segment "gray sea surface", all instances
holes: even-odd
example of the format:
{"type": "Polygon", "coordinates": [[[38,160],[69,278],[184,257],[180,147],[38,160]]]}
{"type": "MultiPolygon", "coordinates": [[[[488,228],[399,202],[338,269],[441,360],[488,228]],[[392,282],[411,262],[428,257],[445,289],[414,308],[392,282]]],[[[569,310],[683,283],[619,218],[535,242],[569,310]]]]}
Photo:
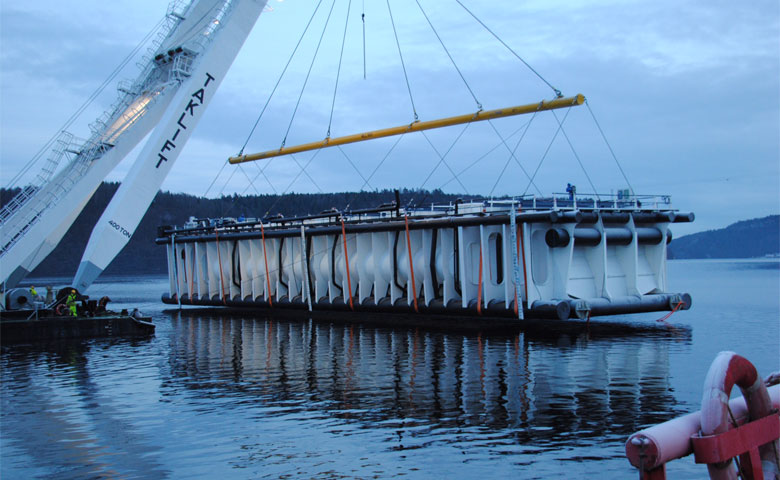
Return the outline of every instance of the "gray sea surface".
{"type": "MultiPolygon", "coordinates": [[[[117,277],[101,279],[86,292],[93,298],[110,295],[113,309],[137,307],[154,318],[158,331],[148,339],[99,339],[23,345],[2,345],[0,400],[0,475],[3,479],[176,478],[594,478],[639,478],[624,456],[625,439],[636,430],[699,409],[705,373],[719,351],[732,350],[750,359],[763,376],[780,369],[780,259],[669,261],[670,290],[692,293],[693,309],[673,314],[666,323],[656,321],[663,313],[611,317],[602,322],[498,332],[465,332],[368,324],[353,316],[337,322],[311,320],[307,315],[278,317],[229,314],[220,309],[178,310],[159,301],[168,284],[166,277],[117,277]]],[[[669,479],[700,479],[707,474],[691,457],[668,464],[669,479]]],[[[36,285],[62,284],[68,279],[35,279],[36,285]]]]}

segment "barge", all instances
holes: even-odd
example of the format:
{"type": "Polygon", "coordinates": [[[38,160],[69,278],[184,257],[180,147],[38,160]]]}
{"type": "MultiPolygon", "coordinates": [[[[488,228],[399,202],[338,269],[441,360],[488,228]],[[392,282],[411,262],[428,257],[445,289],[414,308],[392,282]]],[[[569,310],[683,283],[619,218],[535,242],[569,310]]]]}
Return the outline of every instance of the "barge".
{"type": "Polygon", "coordinates": [[[115,312],[104,308],[110,299],[104,297],[99,301],[89,300],[88,296],[79,294],[69,286],[58,290],[55,301],[52,297],[53,288],[47,287],[47,301],[31,293],[31,289],[23,288],[11,289],[3,295],[4,301],[0,309],[0,342],[4,345],[10,344],[70,339],[109,337],[131,337],[152,335],[156,328],[150,316],[145,316],[136,309],[129,313],[125,310],[115,312]],[[69,292],[75,292],[80,304],[74,305],[75,313],[70,314],[70,309],[66,307],[66,298],[69,292]]]}
{"type": "Polygon", "coordinates": [[[334,210],[304,217],[253,219],[192,219],[182,227],[160,226],[156,243],[167,248],[169,290],[161,296],[165,304],[240,307],[251,309],[286,309],[415,314],[524,319],[577,319],[644,312],[686,310],[692,306],[690,294],[668,291],[666,260],[672,224],[693,221],[695,215],[672,209],[669,196],[554,195],[548,198],[530,197],[437,205],[422,209],[402,208],[397,193],[395,202],[377,208],[344,212],[334,210]]]}
{"type": "Polygon", "coordinates": [[[150,317],[143,317],[139,318],[126,312],[119,313],[109,312],[94,316],[66,316],[48,315],[43,312],[36,318],[32,316],[28,318],[13,317],[5,318],[5,311],[0,322],[0,337],[3,345],[14,343],[75,339],[111,337],[135,337],[152,335],[155,331],[155,326],[150,317]]]}

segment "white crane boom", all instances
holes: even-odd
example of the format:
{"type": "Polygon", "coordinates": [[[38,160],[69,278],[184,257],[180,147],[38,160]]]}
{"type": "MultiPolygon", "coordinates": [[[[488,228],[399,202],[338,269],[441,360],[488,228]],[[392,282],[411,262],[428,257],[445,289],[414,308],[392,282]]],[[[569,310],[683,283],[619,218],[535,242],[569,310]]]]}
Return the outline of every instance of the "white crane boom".
{"type": "Polygon", "coordinates": [[[127,242],[171,167],[264,7],[267,0],[194,0],[190,3],[178,1],[172,3],[140,75],[132,84],[119,87],[119,101],[91,126],[92,135],[85,141],[75,141],[64,131],[37,185],[27,187],[0,212],[0,281],[5,288],[12,288],[47,257],[60,241],[105,177],[152,131],[146,146],[94,230],[77,277],[83,286],[92,282],[99,273],[89,265],[96,266],[102,271],[127,242]],[[63,157],[68,162],[58,173],[52,174],[63,157]],[[186,126],[174,138],[177,123],[186,126]]]}
{"type": "Polygon", "coordinates": [[[213,35],[214,45],[206,50],[197,61],[188,80],[183,83],[165,114],[151,135],[145,146],[108,206],[95,226],[74,279],[74,285],[83,291],[93,282],[130,240],[134,232],[193,131],[264,7],[266,0],[243,0],[239,1],[226,1],[217,18],[205,17],[204,25],[195,26],[207,35],[213,35]],[[207,29],[214,25],[219,25],[219,29],[209,33],[207,29]]]}

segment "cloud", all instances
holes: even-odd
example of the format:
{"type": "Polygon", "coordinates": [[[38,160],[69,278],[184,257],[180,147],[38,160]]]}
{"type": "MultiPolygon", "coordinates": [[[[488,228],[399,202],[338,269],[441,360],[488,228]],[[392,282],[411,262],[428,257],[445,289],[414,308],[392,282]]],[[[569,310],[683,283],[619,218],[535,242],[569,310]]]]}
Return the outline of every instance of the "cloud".
{"type": "MultiPolygon", "coordinates": [[[[780,7],[775,1],[736,3],[719,0],[686,2],[622,0],[556,1],[462,0],[465,5],[563,94],[583,92],[630,182],[639,193],[671,193],[678,208],[697,211],[699,220],[689,229],[717,228],[737,219],[780,212],[780,7]]],[[[592,189],[579,163],[583,163],[597,190],[608,193],[626,184],[586,106],[573,109],[564,126],[577,157],[561,134],[551,143],[558,124],[549,112],[538,116],[515,153],[523,172],[489,124],[471,125],[456,143],[461,126],[427,133],[441,154],[452,146],[444,164],[421,134],[386,139],[296,156],[317,184],[305,176],[293,159],[285,157],[239,169],[229,165],[217,176],[225,158],[240,151],[314,9],[315,2],[283,2],[262,15],[163,188],[202,195],[214,180],[210,194],[358,189],[379,165],[367,188],[420,187],[442,187],[452,192],[519,194],[528,188],[528,177],[544,159],[533,182],[544,192],[558,191],[570,180],[583,191],[592,189]],[[459,173],[485,155],[455,181],[448,168],[459,173]]],[[[476,103],[429,28],[414,0],[392,1],[394,17],[412,94],[410,98],[385,2],[366,2],[366,80],[363,76],[363,24],[354,1],[334,105],[333,98],[347,4],[337,3],[305,90],[301,90],[324,25],[324,15],[317,16],[248,143],[246,152],[278,148],[287,134],[287,145],[324,139],[333,109],[331,132],[334,136],[404,124],[413,121],[412,100],[422,121],[476,111],[476,103]],[[292,113],[300,96],[300,105],[291,126],[292,113]]],[[[54,132],[165,13],[157,2],[36,2],[31,4],[1,0],[0,5],[0,175],[5,182],[54,132]]],[[[422,2],[423,6],[474,93],[486,109],[550,99],[552,91],[456,3],[422,2]]],[[[80,137],[89,134],[86,124],[110,106],[116,93],[112,84],[73,128],[80,137]]],[[[507,144],[514,148],[519,135],[511,136],[529,117],[493,122],[507,144]]],[[[110,178],[119,180],[127,167],[124,163],[110,178]]],[[[133,77],[137,71],[132,65],[121,77],[133,77]]]]}

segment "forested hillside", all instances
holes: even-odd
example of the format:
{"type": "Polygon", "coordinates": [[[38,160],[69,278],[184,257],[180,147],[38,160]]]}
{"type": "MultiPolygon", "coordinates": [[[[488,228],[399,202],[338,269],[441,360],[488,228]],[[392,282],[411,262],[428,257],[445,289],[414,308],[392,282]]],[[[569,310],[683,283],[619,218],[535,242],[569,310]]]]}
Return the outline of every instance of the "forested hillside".
{"type": "MultiPolygon", "coordinates": [[[[202,218],[216,218],[226,216],[262,217],[280,213],[287,217],[321,212],[335,207],[340,210],[367,208],[394,201],[394,192],[389,190],[374,192],[341,192],[337,193],[233,196],[210,199],[190,195],[159,192],[127,246],[107,269],[106,274],[130,274],[167,273],[166,250],[154,243],[158,225],[181,225],[191,216],[202,218]]],[[[674,239],[669,247],[669,258],[746,258],[780,254],[780,214],[766,217],[738,222],[723,229],[702,232],[674,239]]],[[[34,271],[32,276],[69,276],[75,273],[93,227],[118,187],[118,183],[104,183],[98,189],[53,253],[34,271]]],[[[439,190],[429,191],[401,190],[401,205],[426,205],[432,203],[446,203],[456,200],[458,195],[446,194],[439,190]]],[[[0,189],[0,206],[9,201],[18,190],[0,189]]]]}
{"type": "MultiPolygon", "coordinates": [[[[340,210],[367,208],[394,201],[394,192],[390,190],[373,192],[348,192],[313,194],[290,193],[282,196],[274,195],[226,196],[214,200],[190,195],[159,192],[127,246],[110,265],[105,274],[167,273],[167,265],[165,248],[154,243],[158,225],[181,225],[191,216],[202,218],[215,218],[225,216],[260,217],[280,213],[286,216],[293,216],[318,213],[334,207],[340,210]]],[[[33,271],[32,276],[69,276],[75,274],[93,227],[118,187],[119,183],[103,183],[98,189],[53,253],[33,271]]],[[[415,204],[445,203],[457,199],[458,195],[446,194],[439,190],[429,191],[416,191],[404,189],[400,191],[402,205],[415,204]]],[[[0,206],[12,198],[19,190],[0,189],[0,206]]]]}
{"type": "Polygon", "coordinates": [[[698,258],[748,258],[761,257],[780,254],[780,214],[765,217],[737,222],[722,229],[706,231],[684,236],[673,240],[669,246],[669,258],[691,259],[698,258]]]}

